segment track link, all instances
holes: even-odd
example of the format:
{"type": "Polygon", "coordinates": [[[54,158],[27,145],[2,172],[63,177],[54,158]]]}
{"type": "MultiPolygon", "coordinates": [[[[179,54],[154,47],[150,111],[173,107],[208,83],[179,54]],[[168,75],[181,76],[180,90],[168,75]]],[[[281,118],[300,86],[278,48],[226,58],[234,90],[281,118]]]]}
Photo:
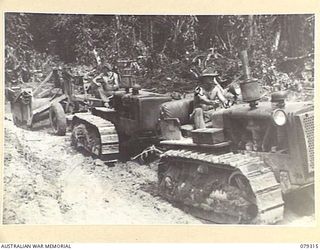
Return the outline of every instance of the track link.
{"type": "Polygon", "coordinates": [[[168,200],[177,204],[196,216],[206,220],[225,224],[246,223],[273,224],[283,219],[283,213],[284,205],[280,185],[276,180],[273,172],[263,161],[259,156],[243,153],[230,153],[218,155],[214,155],[207,153],[203,153],[192,150],[168,150],[161,157],[158,170],[160,194],[168,200]]]}
{"type": "Polygon", "coordinates": [[[72,122],[73,126],[72,137],[72,144],[77,148],[83,148],[87,151],[96,156],[104,160],[114,160],[118,158],[119,154],[119,139],[114,124],[100,117],[94,115],[90,113],[78,113],[74,115],[72,122]]]}

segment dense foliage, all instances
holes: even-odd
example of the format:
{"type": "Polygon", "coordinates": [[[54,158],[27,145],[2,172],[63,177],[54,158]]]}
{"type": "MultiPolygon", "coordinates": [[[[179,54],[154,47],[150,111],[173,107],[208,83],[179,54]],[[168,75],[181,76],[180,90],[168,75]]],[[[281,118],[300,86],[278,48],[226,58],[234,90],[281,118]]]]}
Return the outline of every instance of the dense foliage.
{"type": "Polygon", "coordinates": [[[313,86],[314,15],[232,15],[200,16],[191,15],[185,16],[159,15],[81,15],[57,14],[5,13],[6,82],[38,80],[34,78],[36,72],[41,71],[43,75],[53,67],[65,64],[94,68],[97,64],[97,55],[104,61],[114,63],[119,59],[130,59],[137,62],[137,72],[147,87],[157,87],[157,89],[177,89],[184,91],[189,89],[195,75],[206,67],[211,66],[215,67],[228,82],[241,77],[240,63],[238,52],[244,49],[248,50],[253,77],[262,79],[265,86],[283,83],[297,87],[296,79],[313,86]]]}

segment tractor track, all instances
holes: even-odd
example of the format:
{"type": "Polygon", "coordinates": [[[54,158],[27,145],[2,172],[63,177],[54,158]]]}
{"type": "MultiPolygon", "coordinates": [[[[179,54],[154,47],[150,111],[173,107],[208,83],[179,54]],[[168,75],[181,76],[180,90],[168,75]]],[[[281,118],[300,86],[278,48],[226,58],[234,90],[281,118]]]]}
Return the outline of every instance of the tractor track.
{"type": "Polygon", "coordinates": [[[283,219],[283,201],[280,186],[277,182],[271,169],[267,167],[259,157],[247,154],[235,153],[230,153],[219,155],[198,152],[194,150],[169,150],[161,156],[161,192],[167,199],[182,203],[194,210],[203,210],[199,215],[207,220],[212,220],[213,213],[215,215],[213,221],[223,223],[228,223],[235,224],[237,220],[242,224],[245,220],[252,221],[255,219],[256,223],[267,224],[273,224],[283,219]],[[251,212],[246,210],[250,208],[251,212]],[[247,218],[244,220],[239,218],[247,218]]]}

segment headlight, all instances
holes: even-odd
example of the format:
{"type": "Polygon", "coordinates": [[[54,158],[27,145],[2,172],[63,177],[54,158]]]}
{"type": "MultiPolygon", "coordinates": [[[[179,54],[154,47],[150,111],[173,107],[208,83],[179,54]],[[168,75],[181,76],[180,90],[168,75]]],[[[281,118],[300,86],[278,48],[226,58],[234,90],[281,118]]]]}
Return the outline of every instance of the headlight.
{"type": "Polygon", "coordinates": [[[283,126],[287,121],[287,117],[285,112],[283,110],[279,109],[276,110],[272,112],[274,113],[272,115],[274,123],[279,126],[283,126]]]}

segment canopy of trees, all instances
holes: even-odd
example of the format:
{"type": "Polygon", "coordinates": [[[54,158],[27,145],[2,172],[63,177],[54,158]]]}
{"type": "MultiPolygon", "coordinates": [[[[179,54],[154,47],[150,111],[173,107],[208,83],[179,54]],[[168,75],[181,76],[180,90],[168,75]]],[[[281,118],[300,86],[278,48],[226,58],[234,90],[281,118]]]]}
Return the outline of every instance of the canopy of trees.
{"type": "Polygon", "coordinates": [[[104,61],[114,63],[119,59],[132,59],[138,62],[138,72],[151,87],[159,80],[171,82],[172,86],[193,80],[189,69],[201,70],[209,65],[214,67],[228,80],[234,79],[240,75],[240,61],[238,57],[238,52],[244,49],[248,50],[253,76],[264,80],[267,85],[279,80],[279,74],[285,73],[292,80],[301,78],[303,72],[313,70],[314,30],[314,15],[219,15],[210,16],[202,15],[100,15],[42,14],[24,13],[5,13],[6,77],[10,77],[10,73],[15,72],[17,78],[23,71],[22,78],[28,79],[28,73],[38,69],[44,70],[45,66],[49,68],[60,64],[85,65],[89,67],[95,67],[97,63],[95,53],[104,61]]]}

